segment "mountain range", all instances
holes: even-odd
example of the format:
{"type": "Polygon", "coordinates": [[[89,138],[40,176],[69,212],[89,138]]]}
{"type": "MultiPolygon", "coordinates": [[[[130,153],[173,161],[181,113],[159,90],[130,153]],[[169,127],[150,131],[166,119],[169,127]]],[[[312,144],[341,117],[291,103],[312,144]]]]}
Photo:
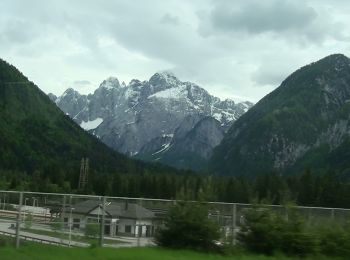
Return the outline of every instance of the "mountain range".
{"type": "Polygon", "coordinates": [[[36,173],[36,177],[42,174],[55,178],[65,176],[71,180],[72,188],[77,182],[81,159],[85,157],[90,158],[90,173],[129,173],[158,172],[177,172],[172,168],[148,164],[130,158],[113,150],[101,142],[97,138],[83,130],[68,116],[63,113],[34,83],[29,81],[26,77],[13,66],[0,59],[0,171],[9,171],[25,173],[30,175],[36,173]]]}
{"type": "MultiPolygon", "coordinates": [[[[81,192],[100,195],[172,199],[187,195],[193,201],[205,195],[216,201],[247,203],[252,200],[271,200],[277,204],[290,199],[301,205],[332,207],[345,207],[349,206],[350,148],[350,60],[343,55],[338,54],[329,56],[319,61],[306,66],[293,73],[276,89],[234,122],[226,126],[222,120],[213,120],[212,116],[204,116],[195,114],[185,118],[171,138],[184,138],[182,142],[173,141],[173,146],[183,150],[207,144],[207,139],[216,137],[210,134],[217,128],[224,128],[224,136],[220,144],[215,148],[209,162],[209,172],[230,177],[195,174],[190,171],[182,171],[163,165],[139,161],[117,152],[101,142],[93,132],[96,128],[92,127],[89,133],[85,131],[73,120],[56,106],[35,84],[31,82],[13,66],[0,59],[0,188],[4,190],[22,190],[69,193],[81,192]],[[82,156],[90,159],[88,183],[84,189],[78,189],[79,169],[82,156]],[[284,179],[283,174],[294,174],[284,179]],[[196,125],[188,131],[190,125],[196,125]],[[263,174],[273,172],[279,174],[263,174]]],[[[128,88],[124,84],[120,84],[121,89],[128,88]]],[[[82,121],[89,124],[94,120],[82,121]]],[[[53,100],[58,99],[50,94],[53,100]]]]}
{"type": "Polygon", "coordinates": [[[306,169],[313,169],[323,171],[336,171],[349,176],[350,172],[350,59],[341,54],[333,54],[299,69],[286,78],[279,87],[263,98],[252,108],[235,122],[225,136],[220,145],[216,147],[210,162],[210,169],[213,173],[228,175],[244,175],[255,176],[262,173],[277,172],[281,174],[287,174],[296,173],[306,169]]]}
{"type": "Polygon", "coordinates": [[[78,174],[81,157],[91,157],[91,169],[97,172],[141,173],[146,172],[178,172],[174,169],[133,160],[107,146],[118,147],[122,153],[147,160],[162,162],[182,168],[203,169],[208,161],[210,173],[221,175],[237,175],[254,176],[264,173],[294,174],[309,169],[321,171],[336,171],[345,176],[350,174],[350,59],[340,54],[333,54],[299,69],[286,78],[281,85],[253,106],[248,102],[238,103],[228,100],[223,101],[210,95],[203,89],[193,83],[182,82],[170,73],[157,73],[148,81],[132,80],[127,86],[114,78],[106,79],[92,95],[81,95],[72,89],[68,89],[61,97],[47,96],[14,67],[0,59],[0,170],[11,170],[32,173],[39,170],[48,174],[58,173],[62,170],[74,179],[78,174]],[[60,106],[65,106],[64,114],[50,99],[60,106]],[[109,145],[104,145],[100,140],[109,145]]]}
{"type": "Polygon", "coordinates": [[[49,94],[50,99],[55,102],[59,108],[72,118],[80,126],[94,135],[110,147],[126,155],[148,161],[156,161],[180,168],[186,168],[198,170],[203,170],[215,147],[220,143],[225,133],[235,121],[253,105],[250,101],[238,103],[228,99],[222,100],[209,94],[206,90],[193,83],[180,81],[175,75],[169,72],[160,72],[155,74],[147,81],[132,80],[127,86],[116,78],[111,77],[103,81],[93,94],[83,95],[70,87],[59,97],[49,94]]]}

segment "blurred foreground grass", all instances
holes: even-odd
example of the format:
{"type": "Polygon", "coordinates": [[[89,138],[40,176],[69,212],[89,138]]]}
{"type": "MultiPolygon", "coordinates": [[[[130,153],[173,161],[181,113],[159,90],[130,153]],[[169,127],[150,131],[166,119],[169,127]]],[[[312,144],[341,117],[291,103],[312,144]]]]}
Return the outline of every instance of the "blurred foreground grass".
{"type": "MultiPolygon", "coordinates": [[[[49,245],[33,243],[27,243],[21,246],[21,248],[17,250],[12,246],[9,245],[0,247],[0,260],[7,260],[53,260],[72,259],[77,260],[82,259],[86,260],[107,259],[133,260],[131,259],[150,260],[208,260],[221,260],[228,259],[251,260],[255,259],[260,260],[294,259],[281,256],[274,256],[242,255],[234,255],[228,256],[213,254],[208,254],[185,250],[177,250],[165,249],[157,247],[129,248],[122,248],[118,249],[110,248],[73,248],[61,247],[49,245]]],[[[313,257],[315,258],[304,258],[307,259],[331,259],[327,258],[313,257]]]]}

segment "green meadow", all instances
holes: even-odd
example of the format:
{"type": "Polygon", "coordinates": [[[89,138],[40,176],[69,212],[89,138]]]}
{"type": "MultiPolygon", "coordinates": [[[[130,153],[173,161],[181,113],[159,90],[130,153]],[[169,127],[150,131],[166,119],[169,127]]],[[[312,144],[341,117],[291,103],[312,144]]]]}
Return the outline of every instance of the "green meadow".
{"type": "MultiPolygon", "coordinates": [[[[77,260],[81,259],[88,260],[106,259],[135,260],[133,259],[142,260],[219,260],[229,259],[246,260],[266,260],[289,259],[297,259],[295,258],[290,258],[279,255],[275,256],[249,255],[242,254],[232,255],[209,254],[186,250],[177,250],[165,249],[157,247],[129,248],[122,248],[118,249],[110,248],[71,248],[48,245],[33,243],[28,243],[21,246],[19,250],[9,245],[0,247],[0,260],[54,260],[71,259],[77,260]]],[[[315,258],[304,258],[307,259],[331,259],[329,258],[313,257],[315,258]]]]}

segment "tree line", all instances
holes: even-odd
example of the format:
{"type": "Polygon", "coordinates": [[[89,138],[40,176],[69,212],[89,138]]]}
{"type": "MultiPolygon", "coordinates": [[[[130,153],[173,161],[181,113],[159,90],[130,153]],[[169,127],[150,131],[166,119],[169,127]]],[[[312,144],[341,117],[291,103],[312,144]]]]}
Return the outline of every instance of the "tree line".
{"type": "Polygon", "coordinates": [[[254,178],[241,176],[237,177],[213,176],[188,172],[183,174],[158,173],[145,170],[142,174],[134,174],[90,172],[87,187],[83,190],[78,190],[79,173],[73,170],[69,171],[57,170],[52,169],[52,172],[43,172],[36,170],[30,175],[24,172],[5,170],[0,170],[0,190],[21,190],[26,191],[49,192],[79,193],[111,196],[174,199],[184,196],[189,199],[198,200],[203,193],[207,200],[214,201],[245,203],[258,203],[281,204],[294,201],[297,205],[331,207],[350,207],[350,179],[340,175],[335,172],[320,173],[307,170],[299,174],[284,176],[274,173],[258,175],[254,178]]]}

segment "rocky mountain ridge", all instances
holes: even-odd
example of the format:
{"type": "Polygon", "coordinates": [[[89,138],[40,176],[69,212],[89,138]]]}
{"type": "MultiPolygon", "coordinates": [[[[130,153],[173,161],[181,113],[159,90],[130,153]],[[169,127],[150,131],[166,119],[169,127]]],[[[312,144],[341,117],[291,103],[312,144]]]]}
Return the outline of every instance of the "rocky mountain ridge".
{"type": "Polygon", "coordinates": [[[93,94],[82,95],[70,87],[58,98],[51,94],[49,96],[59,107],[83,128],[91,132],[109,146],[120,152],[146,160],[164,162],[173,166],[184,168],[198,169],[197,165],[203,165],[199,162],[209,158],[214,147],[220,143],[224,133],[232,124],[238,118],[248,110],[253,104],[249,102],[236,103],[232,100],[222,100],[209,94],[206,90],[191,82],[182,82],[170,72],[160,72],[155,74],[147,81],[132,80],[128,85],[121,84],[117,78],[111,77],[103,81],[93,94]],[[193,142],[190,146],[186,145],[189,133],[193,142]]]}
{"type": "Polygon", "coordinates": [[[220,145],[216,148],[210,164],[211,170],[217,173],[236,175],[253,175],[275,171],[286,174],[304,170],[307,168],[328,170],[350,171],[349,155],[347,151],[350,147],[350,59],[340,54],[335,54],[303,67],[298,70],[285,79],[279,87],[261,100],[232,126],[220,145]]]}

